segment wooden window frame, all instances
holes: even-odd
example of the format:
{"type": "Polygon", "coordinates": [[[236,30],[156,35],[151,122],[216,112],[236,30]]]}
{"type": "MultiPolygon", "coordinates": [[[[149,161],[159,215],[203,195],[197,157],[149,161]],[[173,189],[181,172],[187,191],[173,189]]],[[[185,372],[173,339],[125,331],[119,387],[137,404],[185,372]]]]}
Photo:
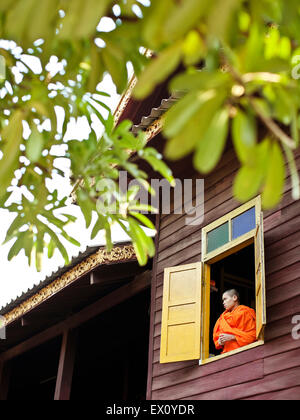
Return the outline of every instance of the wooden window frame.
{"type": "Polygon", "coordinates": [[[254,199],[248,202],[215,221],[202,229],[202,262],[205,263],[209,262],[211,264],[219,260],[224,258],[232,253],[237,251],[232,251],[232,248],[241,249],[245,246],[244,243],[247,242],[251,243],[255,236],[257,227],[260,223],[261,203],[261,196],[259,196],[254,199]],[[240,215],[255,206],[255,214],[256,227],[250,231],[237,238],[232,240],[232,219],[240,215]],[[206,252],[207,242],[207,234],[213,230],[226,223],[227,221],[229,224],[229,241],[224,245],[208,253],[206,252]]]}
{"type": "Polygon", "coordinates": [[[185,360],[197,360],[201,355],[201,305],[202,299],[201,295],[202,291],[202,270],[203,264],[200,262],[195,263],[165,268],[164,273],[163,299],[162,314],[161,344],[160,349],[160,363],[167,363],[185,360]],[[193,348],[187,353],[181,353],[176,352],[173,354],[168,352],[168,328],[185,324],[194,325],[195,339],[193,348]],[[189,297],[170,299],[171,285],[170,287],[171,274],[183,272],[194,272],[194,279],[195,295],[190,295],[189,297]],[[182,316],[174,314],[170,318],[170,309],[180,307],[189,306],[194,304],[194,313],[187,316],[182,316]]]}
{"type": "MultiPolygon", "coordinates": [[[[216,361],[253,348],[264,344],[264,332],[263,328],[258,338],[255,342],[224,354],[219,355],[209,358],[209,344],[210,322],[210,279],[211,265],[254,243],[256,255],[256,236],[259,228],[262,228],[261,207],[261,196],[259,196],[248,202],[208,225],[202,229],[202,256],[201,260],[203,264],[202,287],[202,299],[201,322],[201,358],[198,365],[202,365],[216,361]],[[232,220],[236,217],[242,214],[255,206],[255,228],[235,239],[232,239],[232,220]],[[227,221],[229,225],[229,242],[208,253],[206,252],[207,246],[207,234],[211,231],[226,223],[227,221]]],[[[257,277],[255,274],[255,285],[257,285],[257,277]]]]}

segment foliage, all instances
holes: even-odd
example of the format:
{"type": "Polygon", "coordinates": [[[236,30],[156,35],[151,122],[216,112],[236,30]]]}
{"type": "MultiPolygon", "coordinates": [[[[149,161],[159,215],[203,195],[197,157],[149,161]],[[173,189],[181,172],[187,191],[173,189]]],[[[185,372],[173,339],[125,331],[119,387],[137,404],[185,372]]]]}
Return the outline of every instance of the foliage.
{"type": "Polygon", "coordinates": [[[204,174],[212,171],[221,158],[229,133],[241,166],[233,185],[234,196],[241,201],[246,201],[261,192],[264,209],[270,209],[280,202],[285,187],[286,165],[290,171],[293,199],[299,199],[299,178],[293,152],[299,147],[300,76],[299,72],[300,50],[300,9],[298,0],[161,0],[42,0],[0,0],[0,39],[9,40],[0,50],[6,61],[6,79],[0,92],[0,127],[1,131],[0,190],[1,206],[17,214],[7,234],[6,241],[17,238],[10,252],[9,259],[24,248],[29,260],[35,255],[39,269],[43,249],[47,246],[49,257],[57,247],[67,261],[67,253],[61,241],[62,237],[75,244],[78,240],[68,237],[65,225],[74,219],[69,215],[58,215],[66,203],[66,197],[58,201],[56,190],[50,193],[47,182],[56,174],[64,175],[56,164],[55,145],[64,148],[63,156],[70,161],[77,202],[81,208],[88,227],[92,222],[92,214],[97,212],[97,220],[93,228],[93,237],[101,229],[105,229],[107,244],[111,248],[111,224],[118,223],[131,236],[141,264],[154,254],[153,242],[143,232],[141,225],[152,226],[147,218],[137,211],[136,188],[122,195],[117,186],[119,170],[124,169],[151,191],[146,174],[128,160],[128,150],[136,152],[172,183],[172,175],[157,153],[146,146],[143,134],[134,137],[130,131],[131,124],[128,120],[115,128],[112,114],[103,101],[104,93],[96,90],[106,72],[110,74],[120,94],[124,92],[128,82],[128,62],[132,64],[138,79],[133,95],[142,101],[159,83],[168,80],[170,93],[181,93],[181,98],[165,115],[163,132],[167,140],[165,157],[175,160],[192,153],[195,168],[204,174]],[[86,141],[65,141],[69,121],[83,116],[92,128],[86,141]],[[95,114],[104,127],[103,136],[99,139],[93,130],[95,114]],[[49,69],[54,56],[62,69],[54,74],[49,69]],[[16,203],[11,197],[16,187],[22,189],[22,198],[16,203]],[[114,27],[109,33],[102,30],[104,19],[108,19],[114,27]],[[41,70],[35,72],[28,57],[37,59],[41,70]],[[116,202],[117,212],[109,211],[112,198],[116,202]],[[59,124],[58,109],[64,112],[63,124],[59,124]],[[102,193],[101,210],[95,205],[102,193]],[[154,58],[148,59],[145,50],[151,50],[154,58]],[[25,127],[31,133],[25,138],[25,127]]]}

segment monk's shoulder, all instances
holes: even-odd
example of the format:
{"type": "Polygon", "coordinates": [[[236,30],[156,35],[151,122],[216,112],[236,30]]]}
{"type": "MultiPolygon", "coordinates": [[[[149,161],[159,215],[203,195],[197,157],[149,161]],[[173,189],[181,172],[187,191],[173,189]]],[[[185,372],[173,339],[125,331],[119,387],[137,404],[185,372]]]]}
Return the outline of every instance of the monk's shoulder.
{"type": "Polygon", "coordinates": [[[239,311],[239,313],[243,314],[247,314],[255,317],[255,311],[251,308],[247,306],[243,305],[239,305],[238,309],[239,311]]]}

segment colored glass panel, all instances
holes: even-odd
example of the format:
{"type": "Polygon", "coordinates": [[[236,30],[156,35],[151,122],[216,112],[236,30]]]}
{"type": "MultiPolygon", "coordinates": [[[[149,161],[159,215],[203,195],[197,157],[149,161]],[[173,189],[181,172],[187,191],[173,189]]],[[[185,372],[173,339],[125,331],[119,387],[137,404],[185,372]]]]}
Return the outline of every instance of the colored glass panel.
{"type": "Polygon", "coordinates": [[[256,227],[255,212],[255,206],[247,211],[240,215],[232,219],[232,239],[235,239],[254,229],[256,227]]]}
{"type": "Polygon", "coordinates": [[[211,252],[229,242],[229,225],[227,221],[226,223],[211,231],[207,233],[207,253],[211,252]]]}

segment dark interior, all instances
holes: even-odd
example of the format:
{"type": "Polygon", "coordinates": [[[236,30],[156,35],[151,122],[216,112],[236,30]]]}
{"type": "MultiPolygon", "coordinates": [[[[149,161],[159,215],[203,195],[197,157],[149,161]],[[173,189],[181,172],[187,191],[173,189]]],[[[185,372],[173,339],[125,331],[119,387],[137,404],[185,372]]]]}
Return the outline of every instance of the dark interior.
{"type": "MultiPolygon", "coordinates": [[[[147,290],[110,309],[79,328],[71,396],[72,400],[96,400],[101,401],[118,400],[122,401],[129,400],[141,401],[146,399],[146,391],[148,367],[148,356],[150,309],[150,287],[147,290]]],[[[8,400],[38,400],[45,401],[54,399],[61,344],[61,336],[25,353],[11,361],[11,375],[8,396],[8,400]]]]}
{"type": "Polygon", "coordinates": [[[225,310],[222,303],[222,296],[225,291],[234,288],[240,293],[241,301],[240,303],[255,309],[255,261],[254,244],[251,244],[243,249],[211,265],[211,285],[212,283],[210,302],[211,307],[210,314],[210,355],[217,355],[222,352],[217,350],[216,351],[213,340],[213,329],[216,322],[219,317],[225,310]]]}
{"type": "Polygon", "coordinates": [[[8,400],[41,401],[53,400],[54,396],[61,343],[61,338],[56,338],[12,360],[10,364],[11,368],[11,373],[8,396],[8,400]]]}
{"type": "Polygon", "coordinates": [[[74,371],[71,400],[96,400],[101,401],[118,400],[122,401],[129,400],[134,400],[138,401],[146,399],[147,372],[148,366],[148,355],[150,308],[150,289],[147,290],[106,312],[79,329],[79,340],[74,371]]]}

